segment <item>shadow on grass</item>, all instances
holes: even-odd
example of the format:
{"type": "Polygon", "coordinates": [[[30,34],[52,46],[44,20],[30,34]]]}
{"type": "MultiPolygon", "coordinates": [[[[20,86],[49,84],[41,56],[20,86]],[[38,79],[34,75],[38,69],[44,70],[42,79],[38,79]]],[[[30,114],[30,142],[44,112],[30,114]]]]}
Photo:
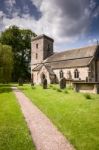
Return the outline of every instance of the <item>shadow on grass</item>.
{"type": "Polygon", "coordinates": [[[12,91],[12,90],[9,84],[0,84],[0,94],[3,93],[8,93],[12,91]]]}

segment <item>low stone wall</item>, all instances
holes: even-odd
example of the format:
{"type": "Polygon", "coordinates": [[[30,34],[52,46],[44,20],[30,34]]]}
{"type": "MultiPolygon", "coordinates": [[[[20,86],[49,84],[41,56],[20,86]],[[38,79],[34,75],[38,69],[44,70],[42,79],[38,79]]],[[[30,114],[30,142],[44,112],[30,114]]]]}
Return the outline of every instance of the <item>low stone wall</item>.
{"type": "Polygon", "coordinates": [[[99,94],[99,83],[95,82],[73,82],[73,85],[76,92],[89,93],[99,94]]]}

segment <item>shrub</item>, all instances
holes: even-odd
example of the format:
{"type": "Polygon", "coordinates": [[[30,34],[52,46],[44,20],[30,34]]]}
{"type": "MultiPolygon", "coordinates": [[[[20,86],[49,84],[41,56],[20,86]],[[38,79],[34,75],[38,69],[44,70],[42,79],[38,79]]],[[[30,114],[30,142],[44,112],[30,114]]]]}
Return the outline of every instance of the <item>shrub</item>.
{"type": "Polygon", "coordinates": [[[85,93],[84,95],[86,99],[92,99],[91,95],[89,93],[85,93]]]}
{"type": "Polygon", "coordinates": [[[57,90],[57,88],[55,87],[51,88],[54,90],[57,90]]]}
{"type": "Polygon", "coordinates": [[[57,91],[58,92],[62,92],[62,90],[58,88],[57,91]]]}
{"type": "Polygon", "coordinates": [[[53,88],[53,85],[50,84],[49,87],[52,88],[53,88]]]}
{"type": "Polygon", "coordinates": [[[35,86],[31,86],[32,90],[33,89],[37,88],[35,86]]]}
{"type": "Polygon", "coordinates": [[[64,93],[68,94],[69,93],[66,89],[64,92],[64,93]]]}

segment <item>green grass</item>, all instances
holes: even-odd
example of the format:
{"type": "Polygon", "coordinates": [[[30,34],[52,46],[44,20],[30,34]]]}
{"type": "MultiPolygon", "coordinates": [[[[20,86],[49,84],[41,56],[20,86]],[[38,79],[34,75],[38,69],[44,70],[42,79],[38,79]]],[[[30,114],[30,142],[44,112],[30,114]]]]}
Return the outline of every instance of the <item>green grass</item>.
{"type": "Polygon", "coordinates": [[[39,107],[42,112],[44,112],[57,127],[68,139],[74,146],[77,150],[98,150],[99,148],[99,95],[92,95],[91,93],[91,99],[86,99],[85,95],[80,93],[75,93],[71,88],[67,90],[63,90],[61,91],[63,92],[58,92],[51,87],[49,89],[43,90],[42,87],[38,86],[33,89],[29,86],[31,85],[25,85],[22,87],[21,88],[26,95],[31,99],[33,103],[39,107]]]}
{"type": "Polygon", "coordinates": [[[28,129],[25,121],[22,114],[19,106],[16,99],[9,86],[7,85],[0,85],[0,150],[35,150],[34,145],[33,145],[31,136],[28,129]]]}

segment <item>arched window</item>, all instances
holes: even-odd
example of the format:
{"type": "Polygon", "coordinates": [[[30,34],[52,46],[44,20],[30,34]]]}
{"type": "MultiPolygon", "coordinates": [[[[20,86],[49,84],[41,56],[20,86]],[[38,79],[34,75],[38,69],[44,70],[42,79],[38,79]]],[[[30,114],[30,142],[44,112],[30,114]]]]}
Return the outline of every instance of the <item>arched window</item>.
{"type": "Polygon", "coordinates": [[[79,78],[79,74],[78,69],[75,69],[74,74],[74,78],[79,78]]]}
{"type": "Polygon", "coordinates": [[[36,59],[38,59],[38,54],[36,52],[36,59]]]}
{"type": "Polygon", "coordinates": [[[64,74],[62,70],[60,72],[60,78],[63,78],[64,74]]]}

